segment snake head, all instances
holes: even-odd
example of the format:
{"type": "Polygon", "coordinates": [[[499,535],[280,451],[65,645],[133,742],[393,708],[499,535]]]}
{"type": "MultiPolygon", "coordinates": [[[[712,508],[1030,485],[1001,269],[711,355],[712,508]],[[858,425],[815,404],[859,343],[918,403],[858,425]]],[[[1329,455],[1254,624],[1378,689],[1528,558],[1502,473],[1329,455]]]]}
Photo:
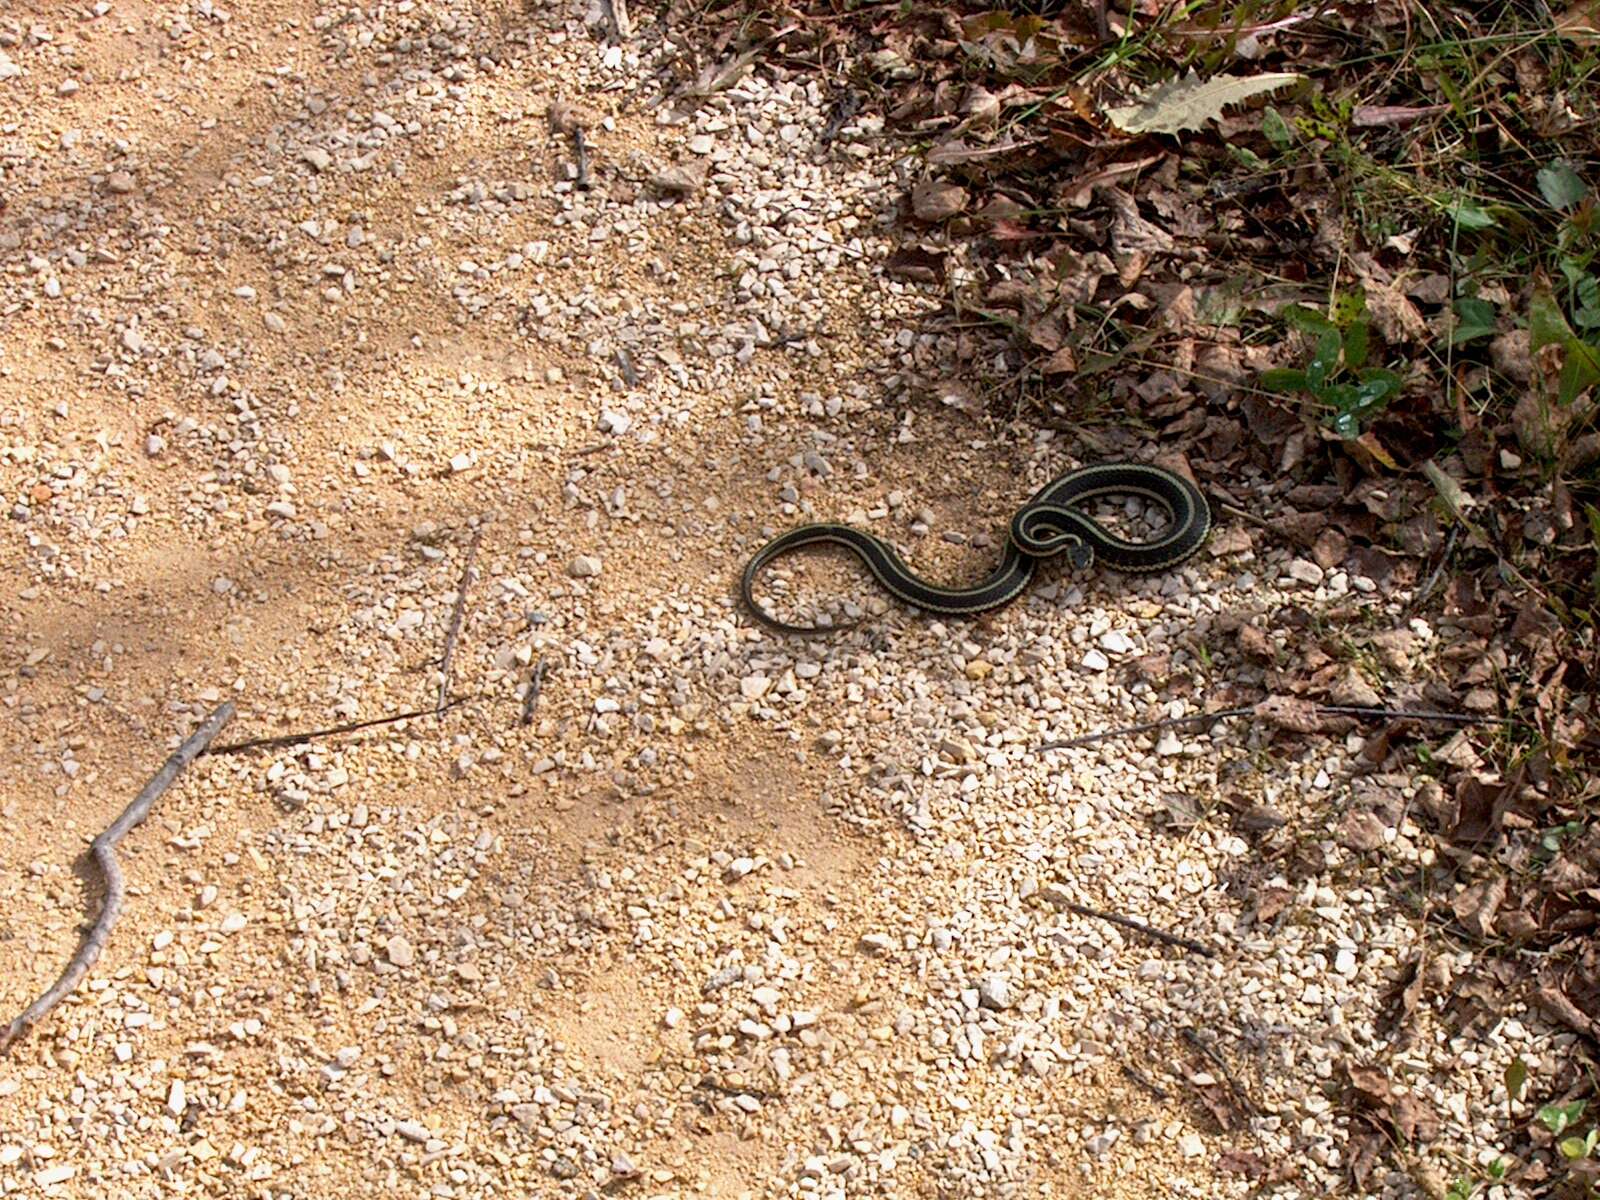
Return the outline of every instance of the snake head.
{"type": "Polygon", "coordinates": [[[1069,562],[1074,570],[1085,571],[1092,567],[1095,555],[1093,547],[1074,536],[1065,552],[1069,562]]]}

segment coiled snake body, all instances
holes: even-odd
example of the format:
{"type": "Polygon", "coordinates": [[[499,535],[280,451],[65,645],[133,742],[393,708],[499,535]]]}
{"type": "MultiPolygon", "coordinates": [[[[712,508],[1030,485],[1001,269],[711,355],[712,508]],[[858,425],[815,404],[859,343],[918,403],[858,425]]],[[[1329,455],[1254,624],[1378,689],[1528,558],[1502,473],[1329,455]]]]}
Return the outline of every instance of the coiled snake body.
{"type": "Polygon", "coordinates": [[[887,542],[852,526],[834,523],[804,525],[780,535],[761,548],[747,564],[741,578],[741,596],[755,618],[778,633],[805,635],[832,632],[849,626],[798,626],[774,619],[754,599],[754,586],[761,571],[778,557],[804,547],[827,544],[843,546],[859,558],[885,590],[913,607],[939,615],[966,616],[996,609],[1016,599],[1029,586],[1040,560],[1065,553],[1074,567],[1085,570],[1098,559],[1120,572],[1157,573],[1179,565],[1198,551],[1211,530],[1211,513],[1205,497],[1187,478],[1163,468],[1141,463],[1112,463],[1069,470],[1045,485],[1013,515],[1001,564],[985,581],[963,588],[945,588],[918,577],[887,542]],[[1111,532],[1078,507],[1091,500],[1110,495],[1141,495],[1163,507],[1170,523],[1159,538],[1143,542],[1129,541],[1111,532]]]}

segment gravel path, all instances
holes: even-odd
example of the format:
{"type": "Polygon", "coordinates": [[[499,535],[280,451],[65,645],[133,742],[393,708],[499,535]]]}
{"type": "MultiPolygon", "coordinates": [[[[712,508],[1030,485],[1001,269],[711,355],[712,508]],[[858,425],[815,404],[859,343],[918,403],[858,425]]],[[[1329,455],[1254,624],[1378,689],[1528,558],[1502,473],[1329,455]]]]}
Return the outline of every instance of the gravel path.
{"type": "MultiPolygon", "coordinates": [[[[850,567],[814,560],[772,573],[778,608],[809,613],[807,596],[859,596],[872,621],[809,645],[770,637],[734,607],[732,576],[766,535],[807,518],[858,520],[895,539],[931,574],[977,573],[1014,504],[1074,459],[1059,437],[985,422],[902,386],[948,350],[913,331],[931,300],[881,270],[913,169],[863,116],[819,146],[830,106],[816,84],[763,67],[702,98],[656,103],[684,50],[645,16],[626,45],[606,44],[600,8],[411,0],[361,7],[294,0],[115,0],[74,11],[26,0],[0,17],[0,485],[6,510],[0,810],[0,1017],[21,1008],[71,954],[89,899],[81,852],[167,751],[224,697],[240,705],[229,737],[267,736],[431,707],[469,541],[482,531],[452,675],[462,706],[368,734],[201,760],[120,851],[132,886],[124,920],[87,986],[0,1065],[0,1195],[577,1196],[1321,1196],[1344,1171],[1343,1069],[1395,1054],[1385,992],[1418,947],[1419,923],[1386,883],[1385,863],[1413,861],[1424,781],[1363,774],[1360,736],[1279,739],[1250,722],[1037,755],[1038,742],[1201,708],[1209,695],[1272,687],[1274,632],[1284,612],[1355,615],[1376,674],[1401,682],[1424,670],[1431,631],[1374,588],[1230,526],[1183,572],[1150,580],[1049,577],[1011,611],[950,626],[878,602],[850,567]],[[1110,909],[1215,948],[1205,959],[1067,908],[1110,909]],[[576,188],[572,127],[583,127],[593,186],[576,188]]],[[[1402,1083],[1442,1127],[1437,1145],[1373,1176],[1385,1196],[1429,1195],[1493,1147],[1503,1068],[1563,1054],[1562,1039],[1530,1016],[1456,1043],[1432,1003],[1412,1015],[1402,1083]]],[[[1435,954],[1424,969],[1446,983],[1462,959],[1435,954]]]]}

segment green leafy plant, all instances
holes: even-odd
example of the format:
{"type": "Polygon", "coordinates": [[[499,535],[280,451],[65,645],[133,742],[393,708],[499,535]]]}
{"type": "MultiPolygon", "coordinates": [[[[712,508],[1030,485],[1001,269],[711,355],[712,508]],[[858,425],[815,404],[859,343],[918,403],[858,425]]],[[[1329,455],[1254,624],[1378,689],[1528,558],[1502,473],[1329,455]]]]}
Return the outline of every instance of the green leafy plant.
{"type": "Polygon", "coordinates": [[[1539,844],[1541,850],[1550,855],[1558,853],[1566,841],[1577,837],[1584,831],[1584,823],[1578,820],[1571,820],[1560,825],[1554,826],[1542,831],[1539,844]]]}
{"type": "Polygon", "coordinates": [[[1478,1193],[1480,1186],[1485,1183],[1492,1184],[1503,1180],[1509,1166],[1504,1158],[1497,1158],[1482,1168],[1482,1179],[1475,1179],[1465,1176],[1459,1176],[1454,1179],[1444,1193],[1445,1200],[1468,1200],[1478,1193]]]}
{"type": "Polygon", "coordinates": [[[1559,346],[1565,353],[1558,383],[1557,400],[1563,406],[1570,405],[1582,391],[1600,382],[1600,346],[1583,339],[1575,333],[1563,314],[1553,294],[1542,290],[1531,299],[1529,307],[1529,325],[1532,351],[1536,354],[1546,346],[1559,346]]]}
{"type": "Polygon", "coordinates": [[[1305,369],[1279,369],[1263,372],[1260,383],[1269,390],[1308,393],[1325,411],[1325,422],[1336,435],[1348,439],[1359,436],[1364,422],[1382,412],[1391,398],[1400,393],[1404,381],[1398,373],[1384,368],[1367,366],[1370,327],[1363,293],[1357,291],[1337,296],[1330,317],[1300,304],[1287,306],[1278,314],[1288,325],[1314,338],[1312,357],[1305,369]]]}
{"type": "Polygon", "coordinates": [[[1554,262],[1565,284],[1560,295],[1550,288],[1540,288],[1529,303],[1529,327],[1533,352],[1555,345],[1563,351],[1563,364],[1557,387],[1557,402],[1567,406],[1584,390],[1600,383],[1600,342],[1575,331],[1600,331],[1600,280],[1593,271],[1600,244],[1595,235],[1600,222],[1596,202],[1583,178],[1566,162],[1553,162],[1538,170],[1536,180],[1540,194],[1552,210],[1561,215],[1554,262]]]}
{"type": "Polygon", "coordinates": [[[1576,1128],[1586,1108],[1586,1101],[1580,1099],[1564,1104],[1547,1104],[1538,1111],[1536,1118],[1552,1134],[1560,1139],[1557,1144],[1562,1155],[1570,1161],[1591,1157],[1600,1143],[1600,1126],[1592,1127],[1587,1134],[1567,1133],[1576,1128]]]}

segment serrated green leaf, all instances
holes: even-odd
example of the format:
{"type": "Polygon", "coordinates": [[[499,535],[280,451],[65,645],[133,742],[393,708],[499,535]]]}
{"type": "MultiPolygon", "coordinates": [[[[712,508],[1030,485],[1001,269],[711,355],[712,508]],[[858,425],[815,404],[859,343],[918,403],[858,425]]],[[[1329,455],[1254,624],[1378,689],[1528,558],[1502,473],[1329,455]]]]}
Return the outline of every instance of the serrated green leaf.
{"type": "Polygon", "coordinates": [[[1588,190],[1583,180],[1568,163],[1556,162],[1548,165],[1537,172],[1536,181],[1541,194],[1550,206],[1559,211],[1568,211],[1581,203],[1588,190]]]}
{"type": "Polygon", "coordinates": [[[1186,76],[1165,82],[1144,93],[1134,104],[1106,109],[1106,117],[1120,130],[1130,133],[1174,133],[1202,128],[1206,123],[1218,119],[1226,108],[1298,81],[1303,77],[1297,73],[1268,73],[1247,77],[1220,75],[1204,81],[1192,72],[1186,76]]]}

